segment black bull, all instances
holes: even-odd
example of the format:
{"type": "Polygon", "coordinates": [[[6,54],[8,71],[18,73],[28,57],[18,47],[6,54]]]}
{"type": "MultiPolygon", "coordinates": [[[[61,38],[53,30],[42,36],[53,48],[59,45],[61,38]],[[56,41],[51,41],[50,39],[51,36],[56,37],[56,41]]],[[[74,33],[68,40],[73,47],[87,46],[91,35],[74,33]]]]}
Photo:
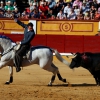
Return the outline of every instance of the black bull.
{"type": "Polygon", "coordinates": [[[95,79],[97,85],[100,85],[100,53],[93,53],[85,52],[83,53],[76,53],[76,55],[72,60],[70,64],[70,68],[80,67],[81,66],[86,69],[92,74],[95,79]]]}

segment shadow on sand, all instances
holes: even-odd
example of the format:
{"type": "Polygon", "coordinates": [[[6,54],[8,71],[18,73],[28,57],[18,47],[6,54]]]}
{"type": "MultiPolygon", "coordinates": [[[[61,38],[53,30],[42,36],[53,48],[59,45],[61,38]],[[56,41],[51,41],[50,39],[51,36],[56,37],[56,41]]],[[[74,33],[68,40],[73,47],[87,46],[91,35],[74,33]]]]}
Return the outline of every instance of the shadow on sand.
{"type": "Polygon", "coordinates": [[[86,86],[84,87],[88,86],[86,87],[91,86],[98,86],[95,84],[89,84],[85,83],[79,84],[71,84],[67,83],[69,84],[55,84],[57,85],[53,84],[52,87],[83,87],[86,86]]]}

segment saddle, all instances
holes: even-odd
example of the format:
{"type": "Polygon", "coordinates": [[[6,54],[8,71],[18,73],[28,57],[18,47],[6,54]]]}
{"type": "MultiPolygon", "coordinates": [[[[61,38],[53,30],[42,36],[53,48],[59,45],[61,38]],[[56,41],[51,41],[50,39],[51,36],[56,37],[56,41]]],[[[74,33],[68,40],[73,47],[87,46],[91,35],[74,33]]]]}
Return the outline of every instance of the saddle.
{"type": "MultiPolygon", "coordinates": [[[[28,59],[30,55],[31,51],[31,48],[29,49],[24,53],[23,57],[24,59],[28,59]]],[[[15,52],[20,49],[20,46],[22,45],[19,44],[14,46],[14,50],[15,52]]]]}

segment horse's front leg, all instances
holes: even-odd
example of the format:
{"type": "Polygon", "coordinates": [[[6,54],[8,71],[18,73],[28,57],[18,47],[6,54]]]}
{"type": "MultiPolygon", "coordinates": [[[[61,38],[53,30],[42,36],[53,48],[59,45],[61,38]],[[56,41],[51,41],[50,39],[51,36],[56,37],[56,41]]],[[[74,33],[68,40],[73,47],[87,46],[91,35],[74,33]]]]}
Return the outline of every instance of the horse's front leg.
{"type": "Polygon", "coordinates": [[[5,84],[9,84],[13,82],[13,66],[8,66],[9,70],[10,78],[8,82],[7,80],[5,84]]]}

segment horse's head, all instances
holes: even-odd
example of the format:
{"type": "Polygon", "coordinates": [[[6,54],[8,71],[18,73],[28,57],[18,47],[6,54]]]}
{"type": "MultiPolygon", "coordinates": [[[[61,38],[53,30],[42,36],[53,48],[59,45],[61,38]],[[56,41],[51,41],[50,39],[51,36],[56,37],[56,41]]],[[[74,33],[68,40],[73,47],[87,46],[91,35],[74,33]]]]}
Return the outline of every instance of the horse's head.
{"type": "Polygon", "coordinates": [[[4,35],[0,35],[0,51],[3,52],[6,50],[7,50],[12,47],[12,43],[13,41],[8,37],[4,35]]]}

